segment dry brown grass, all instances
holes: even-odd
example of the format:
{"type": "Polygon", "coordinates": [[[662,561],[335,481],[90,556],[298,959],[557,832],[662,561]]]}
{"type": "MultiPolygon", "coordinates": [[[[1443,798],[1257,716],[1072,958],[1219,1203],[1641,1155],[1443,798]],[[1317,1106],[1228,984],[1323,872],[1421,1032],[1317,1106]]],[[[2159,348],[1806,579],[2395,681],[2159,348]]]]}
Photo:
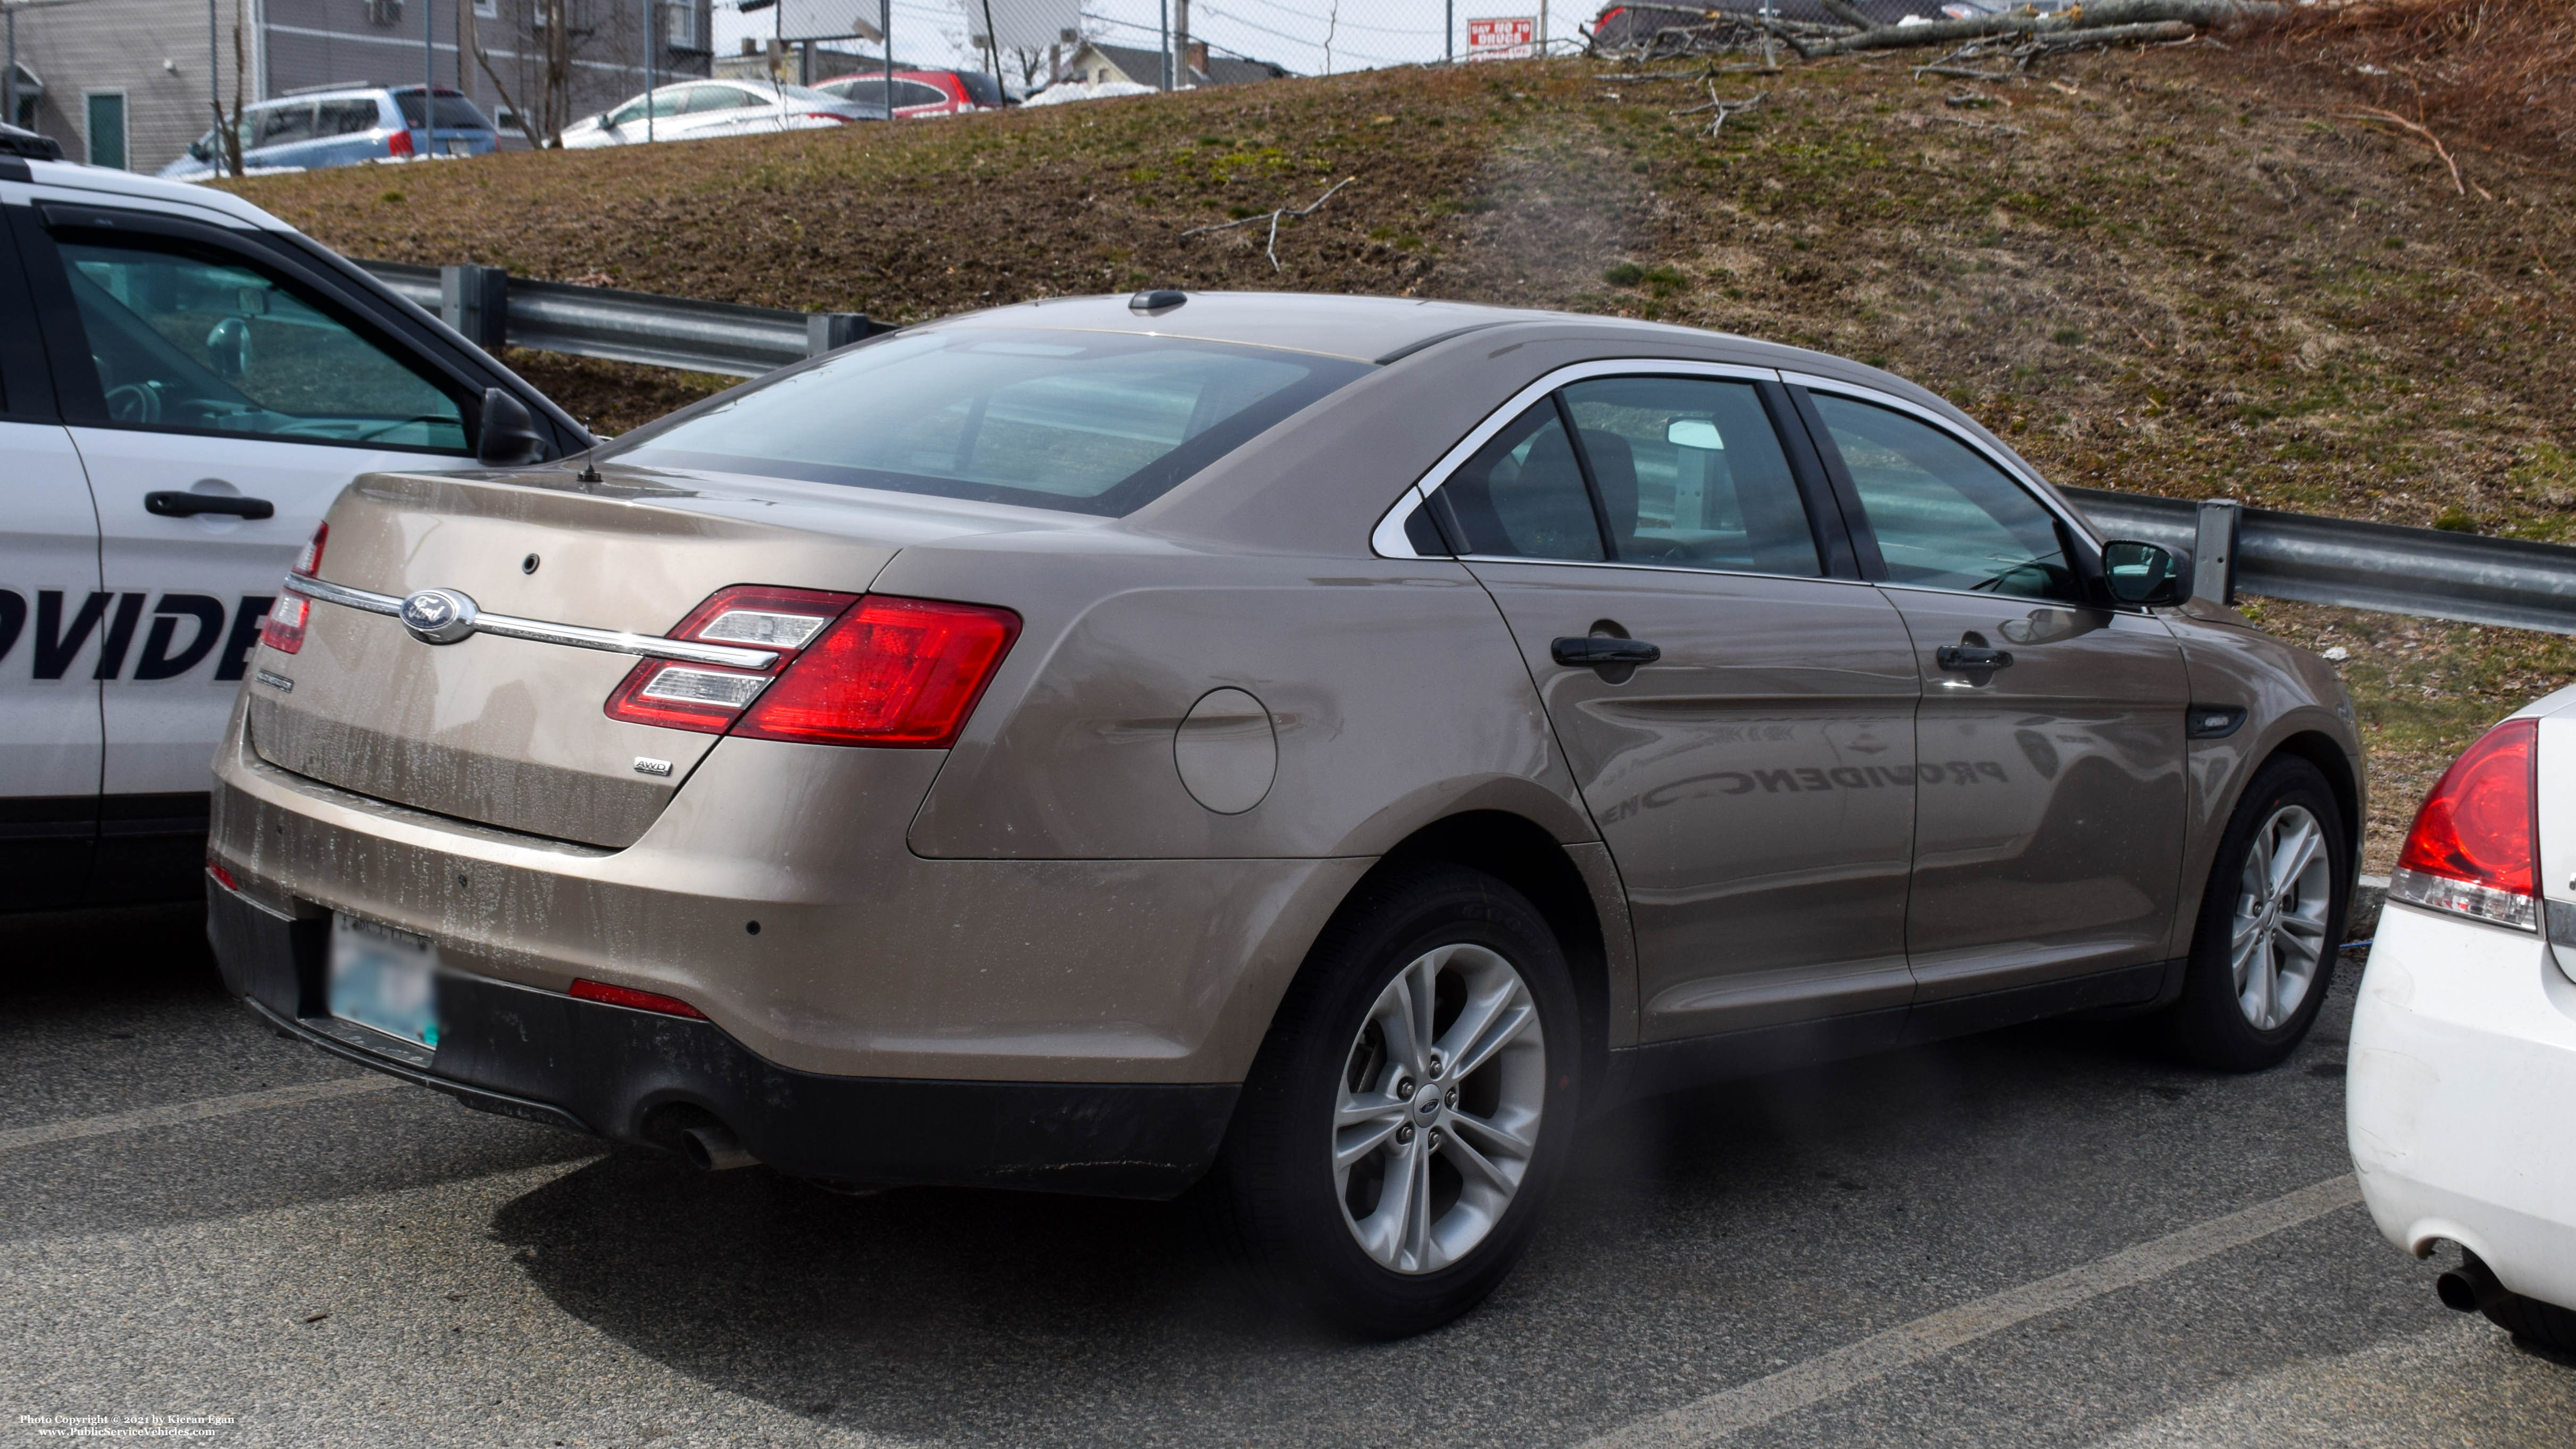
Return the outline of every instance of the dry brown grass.
{"type": "Polygon", "coordinates": [[[2403,113],[2435,130],[2488,145],[2510,146],[2540,156],[2576,153],[2576,0],[2342,0],[2293,9],[2268,37],[2274,54],[2291,63],[2329,68],[2384,107],[2403,113]]]}

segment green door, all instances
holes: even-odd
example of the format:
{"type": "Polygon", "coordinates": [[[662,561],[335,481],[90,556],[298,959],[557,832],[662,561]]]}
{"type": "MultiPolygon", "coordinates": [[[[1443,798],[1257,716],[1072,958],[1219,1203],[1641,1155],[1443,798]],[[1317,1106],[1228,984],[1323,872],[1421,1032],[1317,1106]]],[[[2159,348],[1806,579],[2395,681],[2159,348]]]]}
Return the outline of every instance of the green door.
{"type": "Polygon", "coordinates": [[[92,165],[127,170],[126,96],[122,92],[89,94],[86,98],[87,108],[88,163],[92,165]]]}

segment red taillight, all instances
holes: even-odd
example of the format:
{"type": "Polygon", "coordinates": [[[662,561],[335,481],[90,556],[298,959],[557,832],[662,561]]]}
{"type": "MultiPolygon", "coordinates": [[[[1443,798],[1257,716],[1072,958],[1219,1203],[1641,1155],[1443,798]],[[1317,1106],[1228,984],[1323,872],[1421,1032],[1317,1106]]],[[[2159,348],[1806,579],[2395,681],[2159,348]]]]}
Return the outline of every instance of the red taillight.
{"type": "Polygon", "coordinates": [[[797,113],[797,118],[827,120],[842,124],[849,124],[854,118],[849,116],[833,113],[797,113]]]}
{"type": "Polygon", "coordinates": [[[1016,636],[1019,617],[1005,609],[870,594],[800,656],[778,681],[761,695],[732,733],[755,738],[813,743],[943,749],[952,744],[1016,636]]]}
{"type": "Polygon", "coordinates": [[[793,742],[943,749],[952,743],[1018,632],[1019,618],[1007,609],[878,595],[859,596],[739,585],[715,594],[671,631],[670,638],[775,649],[780,658],[766,671],[647,659],[633,669],[606,703],[610,718],[671,728],[793,742]]]}
{"type": "Polygon", "coordinates": [[[2538,873],[2533,781],[2536,756],[2536,721],[2524,718],[2502,721],[2463,753],[2440,778],[2420,809],[2391,878],[2390,898],[2526,930],[2535,928],[2538,873]]]}
{"type": "Polygon", "coordinates": [[[569,994],[575,998],[692,1019],[705,1019],[703,1013],[684,1001],[666,995],[584,979],[577,979],[571,985],[569,994]]]}
{"type": "Polygon", "coordinates": [[[328,523],[318,524],[315,533],[299,553],[290,572],[307,577],[317,576],[328,538],[328,523]]]}
{"type": "Polygon", "coordinates": [[[207,871],[219,885],[228,892],[239,892],[235,878],[222,864],[210,858],[207,863],[207,871]]]}
{"type": "Polygon", "coordinates": [[[607,702],[606,713],[617,720],[708,733],[724,733],[779,674],[858,599],[851,594],[757,586],[732,586],[710,596],[667,634],[674,639],[775,650],[779,657],[763,671],[649,659],[635,666],[607,702]]]}
{"type": "Polygon", "coordinates": [[[388,138],[388,155],[397,157],[414,155],[414,144],[409,130],[395,131],[388,138]]]}
{"type": "Polygon", "coordinates": [[[292,655],[299,652],[304,639],[311,602],[303,596],[289,591],[277,596],[262,624],[260,635],[261,643],[282,653],[292,655]]]}

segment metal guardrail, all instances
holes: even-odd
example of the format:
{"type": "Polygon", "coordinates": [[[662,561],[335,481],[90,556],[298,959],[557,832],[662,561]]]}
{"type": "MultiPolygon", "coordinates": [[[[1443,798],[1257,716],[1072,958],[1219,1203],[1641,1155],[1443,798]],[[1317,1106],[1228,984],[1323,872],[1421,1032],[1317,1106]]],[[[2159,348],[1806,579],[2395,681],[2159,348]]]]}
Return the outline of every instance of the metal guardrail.
{"type": "MultiPolygon", "coordinates": [[[[2233,590],[2297,601],[2576,635],[2576,548],[2530,542],[2089,489],[2064,490],[2109,537],[2127,537],[2192,552],[2199,569],[2196,593],[2227,598],[2233,590]]],[[[361,267],[489,351],[504,345],[743,377],[758,375],[890,328],[855,313],[810,313],[516,278],[496,267],[360,262],[361,267]]]]}
{"type": "MultiPolygon", "coordinates": [[[[2237,523],[2235,586],[2242,591],[2274,598],[2564,634],[2576,634],[2576,547],[2246,508],[2237,523]]],[[[2110,537],[2135,539],[2201,552],[2201,503],[2090,489],[2065,489],[2065,493],[2110,537]]]]}
{"type": "Polygon", "coordinates": [[[446,321],[467,338],[493,352],[503,345],[740,377],[753,377],[890,328],[857,313],[809,313],[512,277],[500,268],[362,261],[357,264],[395,291],[446,321]]]}

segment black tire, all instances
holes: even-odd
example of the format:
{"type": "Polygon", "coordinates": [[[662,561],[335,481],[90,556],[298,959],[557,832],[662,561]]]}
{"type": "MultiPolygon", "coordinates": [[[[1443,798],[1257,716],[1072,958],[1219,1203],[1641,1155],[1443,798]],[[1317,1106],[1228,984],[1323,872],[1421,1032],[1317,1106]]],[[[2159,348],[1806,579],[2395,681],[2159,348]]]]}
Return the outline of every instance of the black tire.
{"type": "Polygon", "coordinates": [[[2562,1355],[2576,1355],[2576,1312],[2534,1299],[2508,1293],[2482,1309],[2486,1317],[2518,1339],[2562,1355]]]}
{"type": "MultiPolygon", "coordinates": [[[[1276,1296],[1301,1303],[1354,1335],[1388,1339],[1428,1330],[1467,1312],[1491,1292],[1523,1253],[1570,1147],[1582,1085],[1579,1011],[1564,955],[1539,912],[1520,894],[1493,877],[1452,864],[1386,868],[1366,882],[1325,931],[1288,992],[1247,1078],[1219,1161],[1204,1189],[1222,1240],[1276,1296]],[[1349,1184],[1337,1182],[1335,1113],[1350,1082],[1377,1079],[1389,1056],[1366,1059],[1361,1043],[1383,994],[1402,971],[1441,946],[1477,947],[1506,961],[1526,988],[1544,1051],[1535,1142],[1509,1202],[1473,1246],[1428,1271],[1398,1271],[1364,1250],[1344,1201],[1368,1187],[1356,1169],[1349,1184]]],[[[1530,1093],[1526,1028],[1522,1035],[1516,1091],[1530,1093]]],[[[1425,1176],[1437,1170],[1433,1132],[1420,1133],[1425,1176]]],[[[1487,1068],[1475,1067],[1453,1081],[1473,1093],[1487,1068]]],[[[1454,1119],[1443,1118],[1454,1142],[1468,1139],[1454,1119]]]]}
{"type": "Polygon", "coordinates": [[[2349,905],[2352,839],[2339,802],[2319,769],[2304,759],[2281,755],[2264,764],[2249,783],[2223,835],[2203,895],[2181,997],[2167,1012],[2165,1023],[2171,1043],[2186,1058],[2215,1070],[2243,1073],[2268,1069],[2286,1059],[2313,1026],[2329,989],[2349,905]],[[2259,830],[2290,806],[2306,810],[2322,829],[2330,873],[2320,958],[2296,1008],[2274,1027],[2259,1028],[2240,1004],[2230,949],[2242,874],[2259,830]]]}

